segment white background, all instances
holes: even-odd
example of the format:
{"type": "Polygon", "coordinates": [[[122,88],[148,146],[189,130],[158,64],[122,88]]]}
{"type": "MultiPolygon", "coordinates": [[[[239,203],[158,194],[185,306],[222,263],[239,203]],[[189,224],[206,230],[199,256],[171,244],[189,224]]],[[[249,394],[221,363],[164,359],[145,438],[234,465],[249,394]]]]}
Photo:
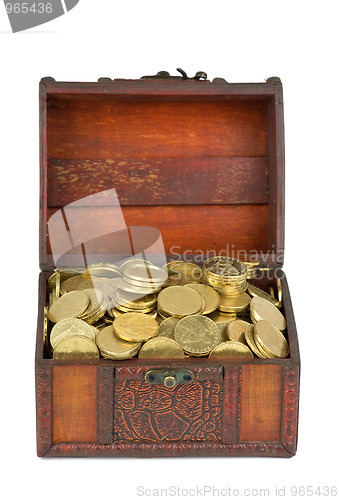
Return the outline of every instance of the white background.
{"type": "Polygon", "coordinates": [[[136,498],[136,485],[154,488],[175,485],[183,488],[208,485],[226,488],[270,488],[273,499],[276,487],[289,486],[337,485],[338,416],[336,400],[338,396],[338,262],[337,258],[338,210],[338,19],[335,1],[189,1],[144,1],[80,0],[79,4],[68,14],[43,26],[13,35],[2,2],[0,6],[0,91],[1,238],[1,454],[5,461],[0,489],[11,488],[4,498],[26,498],[32,493],[36,499],[76,498],[136,498]],[[138,78],[164,69],[174,73],[179,65],[190,75],[201,69],[211,78],[221,76],[232,82],[261,82],[270,76],[280,76],[284,87],[286,157],[286,250],[284,267],[289,282],[299,335],[302,365],[298,453],[293,459],[212,459],[37,459],[35,448],[34,348],[37,309],[39,164],[38,149],[38,82],[42,76],[53,76],[56,80],[95,81],[100,77],[138,78]]]}

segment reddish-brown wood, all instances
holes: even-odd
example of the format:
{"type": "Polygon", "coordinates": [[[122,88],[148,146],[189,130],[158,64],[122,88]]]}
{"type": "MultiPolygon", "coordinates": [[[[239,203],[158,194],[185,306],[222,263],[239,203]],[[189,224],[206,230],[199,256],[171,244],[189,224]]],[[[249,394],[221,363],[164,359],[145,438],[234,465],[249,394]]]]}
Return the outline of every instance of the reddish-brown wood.
{"type": "Polygon", "coordinates": [[[222,439],[223,442],[229,444],[236,444],[239,440],[239,431],[238,427],[239,415],[239,401],[240,379],[240,366],[226,366],[224,369],[224,383],[223,406],[223,416],[222,439]]]}
{"type": "Polygon", "coordinates": [[[236,156],[265,156],[267,152],[266,132],[267,101],[234,101],[217,99],[213,97],[199,100],[188,97],[183,101],[165,96],[161,100],[152,98],[109,95],[97,96],[80,95],[64,97],[51,95],[47,102],[47,150],[49,159],[79,159],[83,160],[112,159],[133,159],[194,158],[236,156]]]}
{"type": "MultiPolygon", "coordinates": [[[[265,253],[268,246],[268,236],[267,232],[268,214],[267,205],[186,205],[184,206],[169,206],[115,207],[71,207],[66,209],[55,224],[50,221],[49,231],[53,231],[53,240],[58,242],[58,248],[68,250],[74,255],[79,256],[79,261],[73,265],[84,265],[83,248],[89,261],[100,258],[95,256],[106,255],[110,260],[144,250],[157,254],[162,252],[161,243],[148,250],[159,238],[163,241],[165,253],[175,258],[186,251],[186,257],[214,252],[227,254],[233,251],[248,252],[256,251],[265,253]],[[72,240],[66,227],[70,228],[72,240]]],[[[50,209],[48,213],[50,218],[58,209],[50,209]]]]}
{"type": "Polygon", "coordinates": [[[82,200],[83,205],[89,205],[91,201],[90,195],[112,189],[116,190],[120,205],[195,205],[214,204],[212,205],[255,203],[259,204],[268,203],[268,165],[266,157],[253,157],[211,158],[201,158],[135,159],[128,158],[121,160],[48,160],[48,207],[63,207],[78,200],[82,200]]]}
{"type": "Polygon", "coordinates": [[[277,365],[249,365],[242,366],[241,377],[240,432],[240,441],[258,441],[271,442],[280,440],[281,412],[282,390],[282,367],[277,365]]]}
{"type": "MultiPolygon", "coordinates": [[[[84,265],[84,251],[88,262],[104,261],[139,252],[154,243],[161,233],[166,253],[175,258],[180,255],[201,262],[202,253],[251,253],[256,249],[264,266],[282,265],[284,222],[284,154],[282,92],[280,80],[273,77],[263,84],[229,84],[221,79],[209,82],[175,80],[103,81],[96,83],[58,83],[51,79],[42,80],[40,91],[41,171],[40,261],[42,269],[52,270],[54,266],[49,244],[54,216],[61,207],[61,223],[53,228],[54,240],[69,251],[64,260],[65,265],[84,265]],[[72,202],[116,188],[121,207],[111,206],[106,197],[82,200],[81,206],[66,207],[72,202]]],[[[86,361],[54,361],[43,344],[43,308],[46,302],[46,281],[49,273],[42,272],[39,283],[39,310],[36,353],[37,439],[39,456],[263,456],[289,457],[296,453],[299,385],[299,351],[293,311],[286,279],[282,271],[283,311],[286,317],[290,356],[286,359],[263,360],[259,359],[224,364],[205,358],[191,359],[189,368],[195,373],[195,381],[187,386],[178,386],[172,390],[147,384],[143,378],[148,368],[177,369],[187,367],[187,360],[154,360],[150,364],[141,359],[117,361],[102,359],[86,361]]],[[[267,290],[275,283],[273,272],[266,273],[256,284],[267,290]]]]}
{"type": "MultiPolygon", "coordinates": [[[[267,224],[263,238],[257,240],[257,246],[253,245],[252,231],[242,233],[245,240],[238,243],[238,228],[242,226],[241,214],[234,219],[230,218],[226,229],[236,236],[230,244],[241,250],[257,250],[265,253],[271,252],[271,263],[283,262],[283,197],[280,193],[283,176],[283,140],[281,83],[279,79],[270,79],[264,84],[229,84],[221,79],[209,82],[175,80],[101,81],[96,84],[57,83],[52,79],[45,79],[41,85],[41,220],[40,260],[42,269],[52,269],[54,262],[48,256],[47,225],[49,210],[87,196],[98,190],[116,188],[122,205],[187,206],[188,211],[180,214],[180,220],[189,223],[191,215],[189,208],[192,204],[213,205],[238,204],[267,204],[267,224]],[[81,180],[81,164],[84,168],[81,180]]],[[[194,240],[198,240],[201,224],[188,226],[194,240]]],[[[176,242],[182,247],[186,246],[186,239],[176,242]]]]}
{"type": "Polygon", "coordinates": [[[97,432],[96,411],[97,396],[96,377],[96,366],[68,365],[70,366],[53,366],[53,443],[68,442],[92,442],[96,441],[97,432]]]}

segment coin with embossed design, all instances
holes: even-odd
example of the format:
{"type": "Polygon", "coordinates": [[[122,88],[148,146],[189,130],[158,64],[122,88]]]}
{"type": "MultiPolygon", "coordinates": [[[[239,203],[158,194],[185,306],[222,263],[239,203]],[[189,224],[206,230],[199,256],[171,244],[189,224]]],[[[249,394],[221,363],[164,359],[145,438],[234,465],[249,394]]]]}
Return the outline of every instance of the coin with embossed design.
{"type": "Polygon", "coordinates": [[[200,356],[208,354],[220,341],[220,333],[216,324],[208,317],[200,315],[192,315],[184,318],[179,321],[175,328],[174,335],[175,340],[178,342],[186,353],[196,356],[200,356]]]}
{"type": "Polygon", "coordinates": [[[79,319],[75,318],[68,318],[60,321],[55,324],[52,329],[50,335],[50,343],[53,350],[60,340],[68,336],[72,336],[77,335],[85,336],[89,338],[94,341],[96,336],[90,326],[85,322],[79,319]]]}
{"type": "Polygon", "coordinates": [[[94,341],[84,336],[79,336],[77,335],[64,338],[58,343],[53,352],[53,359],[95,359],[99,358],[99,352],[97,346],[94,341]]]}

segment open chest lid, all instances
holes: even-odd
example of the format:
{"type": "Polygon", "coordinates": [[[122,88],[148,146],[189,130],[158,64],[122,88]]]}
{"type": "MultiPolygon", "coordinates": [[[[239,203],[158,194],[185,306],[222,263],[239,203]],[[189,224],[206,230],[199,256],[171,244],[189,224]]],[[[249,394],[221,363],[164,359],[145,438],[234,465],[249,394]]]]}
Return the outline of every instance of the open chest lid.
{"type": "Polygon", "coordinates": [[[95,83],[56,82],[53,78],[42,78],[40,85],[40,158],[41,183],[40,212],[40,266],[42,270],[51,270],[56,267],[81,267],[96,262],[117,262],[131,255],[162,255],[172,259],[183,258],[200,262],[211,255],[226,254],[243,260],[258,259],[264,267],[282,266],[284,245],[284,144],[282,87],[279,77],[270,78],[264,83],[229,83],[220,77],[208,82],[204,73],[198,73],[195,78],[171,77],[164,71],[153,77],[144,77],[139,80],[101,79],[95,83]]]}

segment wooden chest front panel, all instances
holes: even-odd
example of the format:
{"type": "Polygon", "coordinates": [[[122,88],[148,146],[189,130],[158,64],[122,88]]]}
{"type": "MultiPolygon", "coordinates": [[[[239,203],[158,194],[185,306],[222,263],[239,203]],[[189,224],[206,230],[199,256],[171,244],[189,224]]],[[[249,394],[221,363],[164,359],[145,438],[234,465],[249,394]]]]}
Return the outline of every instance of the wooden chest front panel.
{"type": "Polygon", "coordinates": [[[97,370],[96,366],[53,366],[53,443],[64,442],[95,442],[97,437],[97,428],[96,413],[97,395],[96,384],[97,370]]]}
{"type": "Polygon", "coordinates": [[[222,382],[206,381],[194,382],[188,385],[179,385],[171,389],[161,386],[152,386],[146,382],[136,381],[127,381],[117,382],[115,389],[114,422],[114,441],[121,441],[212,441],[221,441],[222,425],[222,382]]]}
{"type": "Polygon", "coordinates": [[[195,375],[195,380],[188,385],[178,385],[173,388],[169,389],[162,385],[151,385],[144,381],[146,367],[116,368],[115,375],[116,379],[114,393],[114,441],[136,442],[207,441],[213,442],[222,441],[223,395],[223,368],[219,366],[204,368],[185,365],[185,369],[190,369],[195,375]]]}
{"type": "MultiPolygon", "coordinates": [[[[54,366],[51,371],[52,398],[47,398],[44,391],[44,401],[49,407],[49,419],[45,420],[45,436],[49,424],[51,437],[49,444],[44,442],[45,448],[72,445],[78,443],[80,447],[89,444],[93,448],[109,446],[113,455],[115,446],[142,446],[147,443],[172,444],[188,442],[206,443],[205,447],[221,445],[240,447],[252,443],[279,443],[285,439],[292,448],[295,444],[297,408],[297,389],[298,377],[278,364],[245,364],[241,366],[210,367],[193,369],[196,375],[195,381],[187,385],[179,385],[171,389],[159,385],[153,386],[144,381],[145,367],[118,367],[87,365],[64,365],[54,366]],[[288,412],[284,413],[286,405],[288,412]]],[[[40,414],[45,417],[47,410],[41,400],[40,414]]],[[[41,378],[44,383],[45,377],[43,373],[41,378]]]]}

